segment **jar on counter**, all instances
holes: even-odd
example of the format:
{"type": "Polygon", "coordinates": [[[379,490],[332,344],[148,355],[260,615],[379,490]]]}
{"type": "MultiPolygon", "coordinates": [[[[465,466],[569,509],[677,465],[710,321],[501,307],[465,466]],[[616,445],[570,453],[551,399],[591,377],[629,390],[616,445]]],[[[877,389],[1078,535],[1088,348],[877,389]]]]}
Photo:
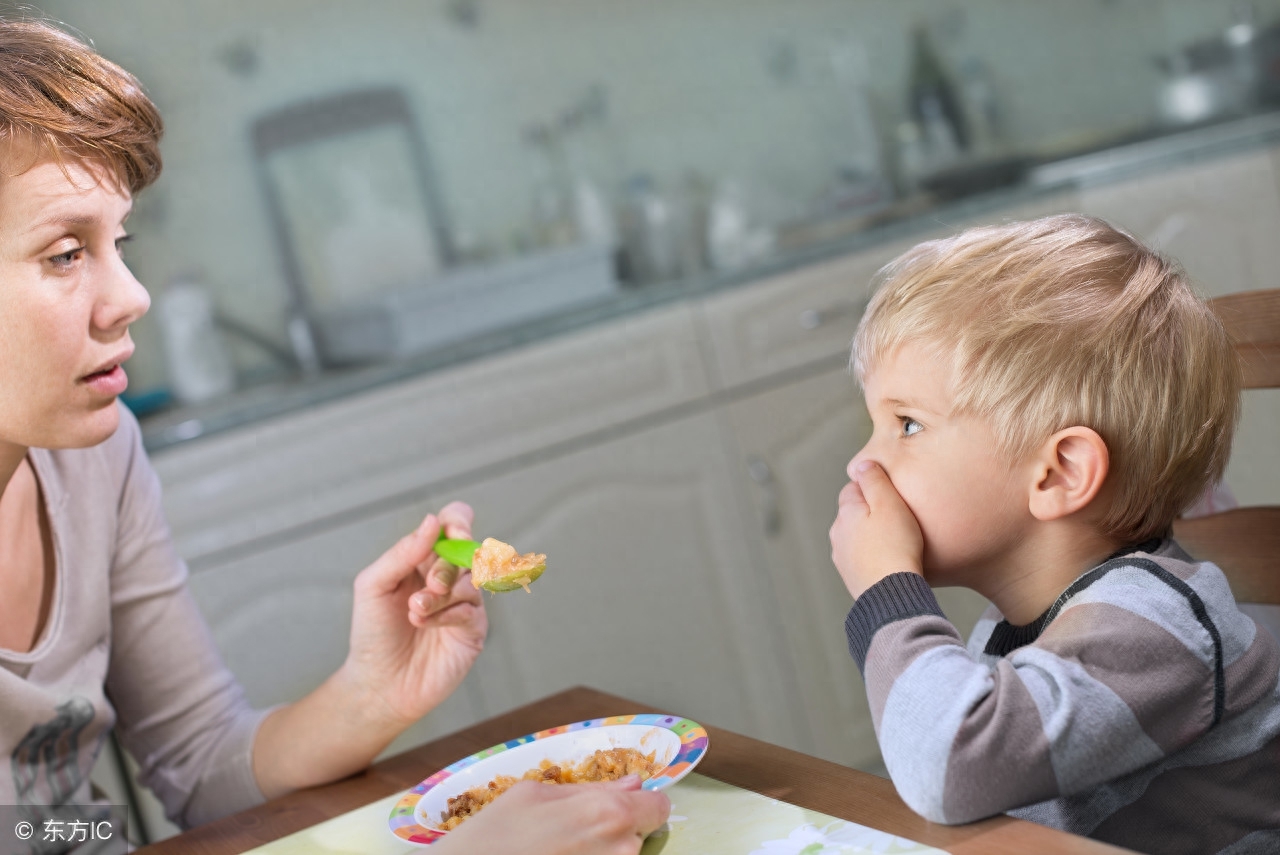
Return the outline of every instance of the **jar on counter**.
{"type": "Polygon", "coordinates": [[[217,328],[212,300],[205,288],[191,280],[181,280],[168,286],[158,299],[157,306],[167,360],[167,368],[174,395],[182,404],[196,404],[228,394],[235,389],[235,376],[231,361],[217,328]]]}
{"type": "Polygon", "coordinates": [[[627,279],[635,285],[673,279],[680,274],[681,246],[676,214],[672,202],[661,193],[650,175],[636,175],[627,183],[620,213],[621,236],[626,258],[627,279]]]}

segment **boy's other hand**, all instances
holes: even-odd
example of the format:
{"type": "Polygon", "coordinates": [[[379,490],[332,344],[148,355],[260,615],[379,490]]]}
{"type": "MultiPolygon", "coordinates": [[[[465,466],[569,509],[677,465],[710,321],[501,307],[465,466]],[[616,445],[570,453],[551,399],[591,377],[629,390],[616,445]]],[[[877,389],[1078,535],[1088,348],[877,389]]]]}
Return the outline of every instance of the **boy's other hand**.
{"type": "Polygon", "coordinates": [[[873,461],[865,460],[857,463],[854,480],[845,486],[839,495],[837,516],[829,532],[833,561],[847,588],[855,599],[875,583],[892,574],[902,572],[922,573],[923,538],[918,522],[891,482],[886,472],[873,461]]]}

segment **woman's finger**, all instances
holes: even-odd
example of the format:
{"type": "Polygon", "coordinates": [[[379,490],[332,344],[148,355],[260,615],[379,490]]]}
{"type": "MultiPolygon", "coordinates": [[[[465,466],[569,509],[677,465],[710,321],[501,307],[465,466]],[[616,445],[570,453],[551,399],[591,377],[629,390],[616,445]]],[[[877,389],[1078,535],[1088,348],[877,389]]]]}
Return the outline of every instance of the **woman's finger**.
{"type": "Polygon", "coordinates": [[[428,618],[452,606],[463,603],[478,607],[482,605],[480,591],[471,584],[469,573],[462,572],[456,575],[450,587],[444,587],[439,577],[433,575],[430,582],[411,596],[409,600],[411,612],[415,612],[423,618],[428,618]]]}
{"type": "Polygon", "coordinates": [[[446,537],[458,539],[471,539],[474,516],[474,510],[467,504],[460,501],[453,501],[440,510],[438,517],[446,537]]]}
{"type": "Polygon", "coordinates": [[[448,593],[454,586],[460,573],[460,569],[444,560],[437,557],[435,560],[419,567],[424,579],[424,587],[430,589],[432,593],[440,595],[448,593]]]}
{"type": "Polygon", "coordinates": [[[356,580],[357,587],[363,588],[375,595],[384,595],[393,593],[407,576],[418,571],[418,567],[427,560],[438,537],[440,529],[439,520],[433,515],[428,515],[416,530],[402,538],[359,574],[356,580]]]}
{"type": "Polygon", "coordinates": [[[636,790],[625,794],[635,818],[637,832],[640,836],[645,837],[662,827],[670,814],[671,806],[669,798],[663,792],[636,790]]]}

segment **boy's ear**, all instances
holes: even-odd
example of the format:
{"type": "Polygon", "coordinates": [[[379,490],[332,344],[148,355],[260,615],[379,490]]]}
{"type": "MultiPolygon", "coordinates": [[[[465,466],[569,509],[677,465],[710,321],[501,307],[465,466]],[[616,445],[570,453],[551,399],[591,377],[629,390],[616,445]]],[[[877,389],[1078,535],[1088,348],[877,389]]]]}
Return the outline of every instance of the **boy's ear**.
{"type": "Polygon", "coordinates": [[[1030,488],[1029,509],[1033,516],[1042,521],[1060,519],[1082,510],[1094,500],[1102,489],[1109,471],[1109,453],[1105,442],[1095,430],[1081,426],[1072,426],[1059,431],[1050,437],[1033,457],[1033,480],[1030,488]]]}

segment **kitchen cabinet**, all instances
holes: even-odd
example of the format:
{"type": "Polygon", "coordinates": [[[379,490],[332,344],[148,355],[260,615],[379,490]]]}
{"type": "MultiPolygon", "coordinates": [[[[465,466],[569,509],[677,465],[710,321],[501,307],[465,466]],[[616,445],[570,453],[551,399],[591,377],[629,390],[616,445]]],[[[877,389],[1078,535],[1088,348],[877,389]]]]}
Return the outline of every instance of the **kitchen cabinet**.
{"type": "Polygon", "coordinates": [[[418,377],[165,450],[153,458],[165,489],[165,508],[179,551],[196,570],[295,539],[309,530],[337,524],[374,506],[388,508],[420,497],[426,485],[469,479],[478,471],[579,441],[616,425],[703,398],[708,389],[691,307],[679,303],[418,377]]]}
{"type": "Polygon", "coordinates": [[[680,304],[341,402],[321,411],[165,452],[155,458],[180,547],[192,565],[191,586],[225,659],[257,706],[299,698],[331,673],[346,655],[353,576],[431,510],[456,497],[477,507],[477,534],[495,533],[522,548],[547,552],[552,568],[530,595],[494,597],[491,647],[457,696],[396,743],[406,746],[580,681],[652,699],[786,745],[807,746],[777,621],[765,606],[767,586],[743,543],[729,460],[709,409],[714,403],[703,367],[692,305],[680,304]],[[456,395],[448,409],[438,404],[450,389],[456,395]]]}
{"type": "Polygon", "coordinates": [[[865,769],[875,767],[879,754],[860,674],[847,648],[843,621],[852,601],[832,563],[827,533],[835,514],[837,494],[847,481],[844,467],[870,435],[870,426],[855,383],[848,371],[839,367],[731,404],[723,415],[737,448],[736,492],[749,498],[747,535],[755,557],[772,584],[771,601],[791,653],[800,700],[813,741],[810,752],[830,760],[865,769]]]}
{"type": "Polygon", "coordinates": [[[777,378],[820,362],[847,358],[851,340],[869,296],[872,279],[881,267],[917,241],[899,242],[807,266],[707,298],[700,306],[700,317],[707,330],[708,355],[713,381],[727,389],[777,378]]]}
{"type": "Polygon", "coordinates": [[[486,597],[493,633],[477,674],[478,692],[490,712],[510,708],[577,684],[644,697],[647,702],[691,718],[722,722],[734,730],[791,747],[808,743],[794,687],[789,651],[771,602],[770,589],[742,534],[729,456],[712,414],[699,413],[631,431],[562,456],[459,487],[456,494],[477,508],[477,533],[494,532],[520,548],[548,554],[548,569],[529,591],[486,597]]]}
{"type": "Polygon", "coordinates": [[[457,497],[470,502],[477,511],[476,534],[496,533],[522,550],[548,553],[548,571],[530,590],[485,598],[492,626],[488,646],[462,690],[396,742],[406,747],[582,682],[614,693],[642,691],[649,701],[690,717],[719,721],[741,732],[788,745],[803,745],[785,644],[768,606],[768,587],[742,538],[729,464],[711,415],[697,414],[654,427],[628,431],[586,448],[454,487],[445,493],[374,514],[357,515],[341,524],[193,574],[191,585],[223,654],[255,705],[264,706],[300,698],[343,662],[350,624],[351,584],[354,574],[415,525],[424,514],[457,497]]]}
{"type": "Polygon", "coordinates": [[[1112,183],[1082,188],[1079,192],[1081,212],[1104,218],[1179,261],[1206,296],[1274,286],[1280,266],[1280,195],[1277,190],[1275,153],[1261,150],[1192,164],[1177,170],[1148,174],[1112,183]]]}

